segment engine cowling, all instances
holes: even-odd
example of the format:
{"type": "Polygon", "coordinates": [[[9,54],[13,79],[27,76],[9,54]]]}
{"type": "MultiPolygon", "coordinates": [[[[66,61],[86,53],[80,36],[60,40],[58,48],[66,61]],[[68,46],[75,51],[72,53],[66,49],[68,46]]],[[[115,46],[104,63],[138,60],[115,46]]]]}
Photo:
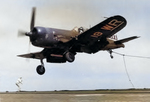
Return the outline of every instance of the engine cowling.
{"type": "Polygon", "coordinates": [[[50,28],[40,27],[34,27],[32,31],[32,35],[30,36],[30,40],[34,46],[42,47],[46,47],[49,46],[47,47],[53,46],[57,43],[60,42],[56,39],[55,38],[55,37],[53,33],[54,33],[50,28]]]}

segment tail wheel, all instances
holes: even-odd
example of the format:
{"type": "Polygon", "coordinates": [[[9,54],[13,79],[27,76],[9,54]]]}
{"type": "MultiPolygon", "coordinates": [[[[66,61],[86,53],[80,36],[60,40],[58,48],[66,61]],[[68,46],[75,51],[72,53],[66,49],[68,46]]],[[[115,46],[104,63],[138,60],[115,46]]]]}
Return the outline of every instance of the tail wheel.
{"type": "Polygon", "coordinates": [[[69,62],[73,62],[75,59],[75,55],[73,53],[69,52],[68,51],[65,55],[66,60],[69,62]]]}
{"type": "Polygon", "coordinates": [[[43,75],[45,73],[45,69],[43,65],[39,65],[36,69],[36,70],[39,75],[43,75]]]}

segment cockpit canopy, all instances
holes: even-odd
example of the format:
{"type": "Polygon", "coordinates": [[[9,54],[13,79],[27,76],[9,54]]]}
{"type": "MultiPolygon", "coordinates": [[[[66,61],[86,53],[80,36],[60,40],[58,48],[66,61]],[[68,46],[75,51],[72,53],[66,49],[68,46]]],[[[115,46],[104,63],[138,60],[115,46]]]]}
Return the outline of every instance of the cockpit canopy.
{"type": "Polygon", "coordinates": [[[72,31],[76,32],[80,34],[88,30],[88,28],[82,27],[76,27],[78,26],[74,27],[72,31]]]}

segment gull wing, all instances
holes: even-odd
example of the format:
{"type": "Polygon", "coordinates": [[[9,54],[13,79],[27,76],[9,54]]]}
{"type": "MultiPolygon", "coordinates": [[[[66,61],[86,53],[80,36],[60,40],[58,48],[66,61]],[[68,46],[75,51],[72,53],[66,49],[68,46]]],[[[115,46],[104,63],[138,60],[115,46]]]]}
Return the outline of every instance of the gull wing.
{"type": "Polygon", "coordinates": [[[96,41],[101,40],[105,40],[105,39],[110,37],[115,34],[115,33],[119,31],[123,28],[124,28],[127,22],[124,17],[117,15],[118,16],[114,16],[107,19],[95,26],[83,33],[78,36],[78,40],[81,45],[86,45],[90,44],[91,45],[95,43],[96,41]]]}

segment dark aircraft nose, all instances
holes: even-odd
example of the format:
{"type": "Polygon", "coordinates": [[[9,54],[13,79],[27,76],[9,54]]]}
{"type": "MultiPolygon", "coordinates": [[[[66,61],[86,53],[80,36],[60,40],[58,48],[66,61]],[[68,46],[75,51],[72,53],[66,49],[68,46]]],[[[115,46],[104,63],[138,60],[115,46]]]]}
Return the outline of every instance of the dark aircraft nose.
{"type": "Polygon", "coordinates": [[[25,33],[25,35],[30,37],[31,41],[31,42],[35,40],[36,40],[36,39],[38,35],[37,29],[35,28],[33,28],[33,30],[29,32],[25,33]]]}
{"type": "Polygon", "coordinates": [[[26,32],[25,35],[28,36],[32,36],[32,32],[26,32]]]}
{"type": "Polygon", "coordinates": [[[39,43],[40,39],[44,39],[45,38],[46,30],[44,27],[34,27],[32,31],[26,34],[28,36],[29,36],[32,43],[32,44],[37,45],[35,44],[39,43]]]}

